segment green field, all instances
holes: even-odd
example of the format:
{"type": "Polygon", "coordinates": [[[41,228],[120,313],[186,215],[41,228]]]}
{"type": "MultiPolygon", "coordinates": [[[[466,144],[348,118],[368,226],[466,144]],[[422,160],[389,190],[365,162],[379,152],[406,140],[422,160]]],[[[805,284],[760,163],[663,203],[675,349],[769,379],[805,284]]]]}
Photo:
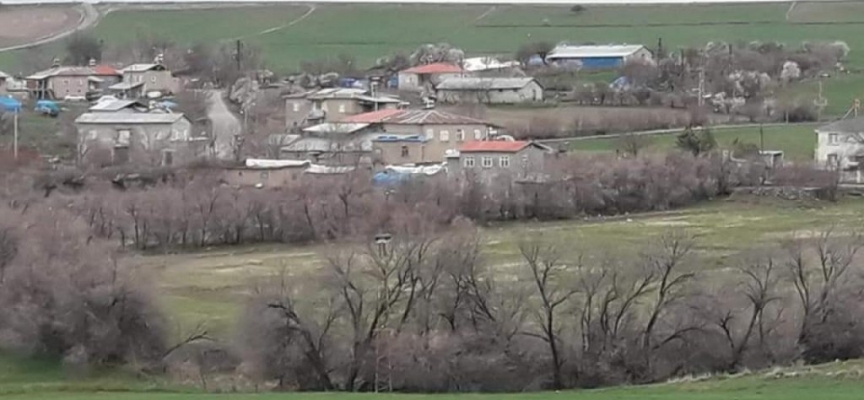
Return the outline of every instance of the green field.
{"type": "MultiPolygon", "coordinates": [[[[787,160],[798,161],[809,161],[813,159],[816,144],[815,125],[809,124],[801,124],[786,126],[770,126],[762,128],[763,134],[761,138],[765,150],[782,150],[787,160]]],[[[760,146],[760,127],[739,127],[738,128],[716,129],[712,131],[720,147],[730,147],[736,139],[739,143],[750,143],[760,146]]],[[[570,140],[570,149],[579,152],[612,152],[622,148],[622,139],[618,137],[570,140]]],[[[676,139],[676,134],[659,134],[644,137],[647,152],[666,151],[675,147],[676,139]]]]}
{"type": "MultiPolygon", "coordinates": [[[[353,56],[361,66],[369,66],[378,58],[400,52],[407,53],[424,43],[447,42],[465,49],[468,55],[496,54],[511,55],[522,44],[539,40],[608,43],[640,43],[654,49],[661,38],[666,49],[703,44],[713,41],[780,41],[797,48],[803,41],[844,40],[852,49],[847,63],[851,70],[864,69],[864,4],[857,2],[797,2],[790,12],[790,3],[750,4],[589,6],[581,13],[571,13],[569,6],[366,4],[276,5],[179,10],[116,9],[106,15],[91,32],[112,47],[122,47],[142,36],[164,37],[182,45],[204,42],[213,44],[228,43],[238,38],[262,48],[269,68],[279,72],[296,71],[302,62],[336,57],[342,54],[353,56]]],[[[834,77],[825,81],[825,94],[829,101],[825,114],[838,116],[846,111],[854,98],[864,96],[864,80],[857,74],[834,77]]],[[[21,52],[0,53],[0,69],[15,73],[21,52]]],[[[817,90],[814,82],[790,90],[811,101],[817,90]]],[[[46,52],[62,54],[62,45],[46,46],[46,52]]]]}

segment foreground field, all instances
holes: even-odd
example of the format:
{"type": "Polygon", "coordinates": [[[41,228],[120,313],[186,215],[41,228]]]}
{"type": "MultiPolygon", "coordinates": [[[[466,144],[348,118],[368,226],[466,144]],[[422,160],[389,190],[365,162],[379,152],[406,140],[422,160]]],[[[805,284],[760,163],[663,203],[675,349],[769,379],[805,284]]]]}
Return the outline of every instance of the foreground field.
{"type": "MultiPolygon", "coordinates": [[[[714,129],[713,133],[719,145],[725,147],[731,146],[736,140],[740,143],[747,143],[759,146],[761,139],[765,150],[782,150],[787,160],[798,161],[813,161],[816,143],[815,124],[799,124],[786,126],[770,126],[762,128],[762,136],[760,140],[760,130],[758,126],[739,127],[724,129],[714,129]]],[[[623,148],[623,139],[615,137],[569,141],[570,149],[580,152],[613,152],[623,148]]],[[[676,145],[676,134],[659,134],[643,137],[646,145],[645,151],[663,151],[671,149],[676,145]]]]}
{"type": "MultiPolygon", "coordinates": [[[[700,260],[694,268],[704,271],[715,271],[725,261],[756,247],[772,246],[798,232],[829,229],[833,224],[843,228],[856,228],[864,224],[864,202],[854,199],[835,204],[818,203],[805,206],[792,202],[779,202],[762,199],[723,200],[686,210],[606,220],[575,221],[510,225],[482,229],[485,261],[503,278],[522,279],[517,243],[527,237],[541,237],[564,248],[600,257],[608,255],[637,255],[643,245],[669,229],[680,228],[698,236],[697,254],[700,260]]],[[[203,322],[217,337],[230,338],[239,313],[257,280],[276,278],[283,270],[289,280],[308,281],[323,269],[322,255],[348,249],[345,245],[272,246],[215,250],[208,253],[139,256],[126,259],[151,274],[158,287],[164,307],[175,320],[178,330],[185,332],[203,322]]]]}
{"type": "Polygon", "coordinates": [[[314,393],[205,394],[190,388],[172,388],[129,378],[75,379],[60,372],[56,366],[43,363],[12,363],[0,362],[0,391],[4,400],[32,400],[39,399],[72,400],[108,399],[119,400],[369,400],[385,397],[394,400],[566,400],[801,400],[819,399],[834,400],[858,400],[864,387],[864,365],[859,361],[760,372],[728,377],[716,377],[647,386],[575,391],[485,395],[479,394],[437,394],[433,395],[314,393]]]}

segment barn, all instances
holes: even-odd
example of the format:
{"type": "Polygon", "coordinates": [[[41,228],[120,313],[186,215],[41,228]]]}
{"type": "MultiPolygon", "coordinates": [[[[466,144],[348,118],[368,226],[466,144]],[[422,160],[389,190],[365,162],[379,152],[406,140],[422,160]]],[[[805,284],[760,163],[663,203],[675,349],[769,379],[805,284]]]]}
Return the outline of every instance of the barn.
{"type": "Polygon", "coordinates": [[[601,69],[612,69],[620,67],[628,62],[635,61],[653,63],[653,55],[645,46],[641,45],[575,45],[559,44],[546,57],[547,62],[553,64],[577,66],[582,69],[596,70],[601,69]]]}
{"type": "Polygon", "coordinates": [[[473,78],[453,77],[445,80],[436,87],[438,100],[445,103],[477,103],[500,104],[512,104],[530,102],[543,102],[543,87],[532,77],[510,78],[473,78]]]}

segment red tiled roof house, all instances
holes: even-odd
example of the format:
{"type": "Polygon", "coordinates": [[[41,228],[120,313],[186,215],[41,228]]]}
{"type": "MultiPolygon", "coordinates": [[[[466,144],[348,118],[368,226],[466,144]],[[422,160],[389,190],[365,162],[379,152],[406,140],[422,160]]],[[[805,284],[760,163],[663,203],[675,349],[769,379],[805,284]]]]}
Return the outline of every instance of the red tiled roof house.
{"type": "Polygon", "coordinates": [[[514,179],[528,179],[538,176],[544,172],[546,157],[551,151],[549,147],[535,142],[523,141],[470,141],[460,146],[458,157],[452,157],[448,159],[448,173],[455,175],[470,175],[485,180],[491,179],[495,177],[504,176],[514,179]]]}
{"type": "Polygon", "coordinates": [[[101,93],[104,89],[113,84],[120,81],[122,74],[114,68],[108,65],[92,65],[83,67],[75,66],[55,66],[50,69],[36,73],[25,78],[28,90],[36,99],[63,99],[67,97],[85,97],[89,94],[93,95],[101,93]]]}
{"type": "Polygon", "coordinates": [[[468,74],[460,67],[456,65],[445,63],[434,63],[410,68],[400,71],[398,75],[398,89],[406,91],[423,91],[424,89],[433,92],[436,85],[449,78],[466,76],[468,74]]]}

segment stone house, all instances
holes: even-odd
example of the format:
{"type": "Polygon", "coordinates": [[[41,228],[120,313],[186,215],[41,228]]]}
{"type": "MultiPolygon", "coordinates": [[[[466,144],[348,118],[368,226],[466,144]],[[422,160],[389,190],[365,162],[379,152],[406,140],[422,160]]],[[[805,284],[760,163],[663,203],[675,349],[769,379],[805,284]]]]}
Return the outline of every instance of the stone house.
{"type": "Polygon", "coordinates": [[[435,63],[410,68],[403,70],[398,73],[398,90],[419,92],[434,90],[435,86],[446,79],[455,77],[468,76],[468,73],[459,66],[446,63],[435,63]]]}
{"type": "Polygon", "coordinates": [[[482,180],[488,181],[496,178],[503,177],[513,180],[539,180],[544,174],[546,163],[546,157],[553,151],[549,147],[535,142],[523,141],[472,141],[464,144],[459,148],[458,157],[449,157],[447,161],[448,172],[451,176],[458,177],[470,174],[482,180]]]}
{"type": "Polygon", "coordinates": [[[864,116],[836,121],[819,127],[815,131],[817,138],[815,157],[816,162],[824,168],[837,169],[841,171],[841,180],[846,182],[863,183],[864,179],[862,172],[864,168],[864,116]]]}
{"type": "Polygon", "coordinates": [[[455,77],[449,78],[438,84],[436,91],[438,101],[445,103],[474,103],[497,104],[512,104],[532,102],[543,102],[544,89],[533,77],[511,78],[496,77],[490,78],[455,77]]]}
{"type": "Polygon", "coordinates": [[[131,91],[137,88],[144,94],[156,91],[166,94],[178,93],[179,89],[179,80],[173,76],[172,72],[163,65],[155,62],[150,64],[133,64],[126,67],[121,70],[123,78],[124,88],[131,91]]]}
{"type": "Polygon", "coordinates": [[[221,181],[231,186],[244,187],[253,187],[262,188],[287,186],[301,177],[305,171],[311,164],[309,161],[258,159],[247,159],[244,166],[240,167],[230,168],[223,170],[221,181]]]}
{"type": "Polygon", "coordinates": [[[27,90],[34,99],[56,99],[60,100],[70,97],[78,97],[82,98],[98,96],[105,91],[112,85],[120,81],[122,74],[113,67],[105,65],[93,65],[85,67],[55,66],[50,69],[33,74],[25,78],[27,90]]]}
{"type": "Polygon", "coordinates": [[[182,165],[201,157],[206,157],[209,141],[206,137],[192,137],[192,123],[181,113],[127,113],[93,112],[82,114],[75,121],[78,132],[78,148],[79,162],[100,165],[115,165],[130,164],[156,166],[182,165]]]}
{"type": "Polygon", "coordinates": [[[368,91],[363,89],[341,88],[330,88],[310,92],[289,94],[282,97],[285,101],[286,129],[290,131],[297,131],[307,126],[322,123],[341,120],[347,116],[382,110],[399,109],[403,103],[399,98],[385,95],[381,95],[374,91],[368,91]]]}

